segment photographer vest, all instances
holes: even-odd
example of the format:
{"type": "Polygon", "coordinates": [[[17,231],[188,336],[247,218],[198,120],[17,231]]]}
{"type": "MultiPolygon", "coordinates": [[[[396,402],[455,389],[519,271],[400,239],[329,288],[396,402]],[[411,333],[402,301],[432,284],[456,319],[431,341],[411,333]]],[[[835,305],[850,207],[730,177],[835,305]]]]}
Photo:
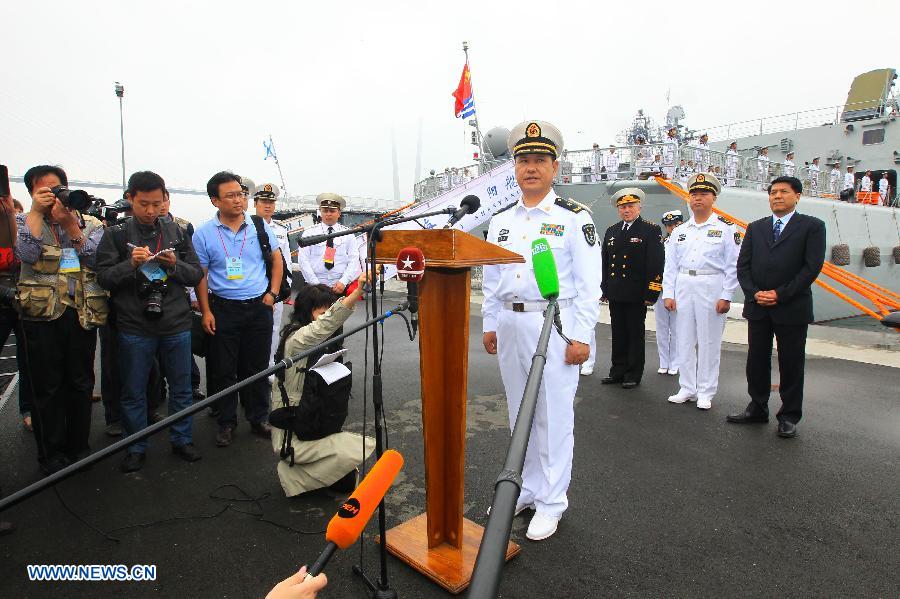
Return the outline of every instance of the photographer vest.
{"type": "MultiPolygon", "coordinates": [[[[42,225],[41,238],[42,247],[40,256],[34,264],[22,263],[17,288],[17,297],[22,320],[51,321],[61,317],[68,306],[77,312],[81,327],[90,330],[106,323],[109,312],[108,293],[98,284],[96,273],[81,263],[79,272],[60,272],[63,249],[49,224],[45,220],[42,225]]],[[[85,226],[82,233],[86,239],[97,228],[102,226],[100,221],[90,216],[83,216],[85,226]]]]}

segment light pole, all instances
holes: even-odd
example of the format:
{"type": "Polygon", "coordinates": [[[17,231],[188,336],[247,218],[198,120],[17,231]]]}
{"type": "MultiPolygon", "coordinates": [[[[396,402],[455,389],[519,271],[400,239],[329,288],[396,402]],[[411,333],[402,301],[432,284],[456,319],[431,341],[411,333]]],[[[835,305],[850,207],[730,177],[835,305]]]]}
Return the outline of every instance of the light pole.
{"type": "Polygon", "coordinates": [[[122,189],[124,194],[126,187],[125,153],[124,148],[124,130],[123,107],[124,86],[120,82],[116,81],[115,84],[115,93],[119,100],[120,114],[120,129],[121,151],[122,177],[122,189]]]}

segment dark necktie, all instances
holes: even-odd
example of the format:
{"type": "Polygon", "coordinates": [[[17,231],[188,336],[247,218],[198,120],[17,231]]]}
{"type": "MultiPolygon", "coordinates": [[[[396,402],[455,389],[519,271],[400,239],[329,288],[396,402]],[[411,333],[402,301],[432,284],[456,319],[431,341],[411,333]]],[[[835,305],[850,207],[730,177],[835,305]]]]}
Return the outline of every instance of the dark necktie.
{"type": "MultiPolygon", "coordinates": [[[[333,260],[330,261],[326,259],[324,264],[326,269],[330,270],[330,269],[334,268],[334,264],[333,260]]],[[[326,239],[326,247],[333,248],[334,244],[333,238],[326,239]]],[[[334,229],[334,228],[330,226],[327,231],[328,234],[332,234],[334,229]]]]}
{"type": "Polygon", "coordinates": [[[623,228],[623,233],[627,233],[630,227],[630,224],[632,223],[626,222],[625,221],[623,228]]]}
{"type": "Polygon", "coordinates": [[[773,235],[774,241],[778,241],[782,231],[782,223],[781,219],[777,219],[774,226],[773,235]]]}

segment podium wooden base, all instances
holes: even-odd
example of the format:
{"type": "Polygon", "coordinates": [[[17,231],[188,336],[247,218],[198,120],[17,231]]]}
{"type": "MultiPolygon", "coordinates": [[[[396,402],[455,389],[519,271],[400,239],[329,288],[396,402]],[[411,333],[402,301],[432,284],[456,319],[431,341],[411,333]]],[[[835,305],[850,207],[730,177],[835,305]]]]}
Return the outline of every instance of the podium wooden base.
{"type": "MultiPolygon", "coordinates": [[[[428,548],[426,514],[424,513],[387,531],[387,549],[392,554],[453,594],[457,594],[466,589],[470,582],[484,529],[468,519],[463,519],[463,538],[462,549],[457,549],[447,544],[442,544],[432,549],[428,548]]],[[[522,550],[516,543],[508,542],[506,558],[507,562],[522,550]]]]}

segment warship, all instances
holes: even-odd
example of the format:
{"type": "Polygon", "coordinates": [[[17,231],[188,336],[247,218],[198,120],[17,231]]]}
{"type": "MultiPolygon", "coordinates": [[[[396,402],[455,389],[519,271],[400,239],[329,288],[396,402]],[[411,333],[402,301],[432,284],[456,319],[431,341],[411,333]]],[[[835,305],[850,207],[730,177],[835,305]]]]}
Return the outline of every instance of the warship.
{"type": "MultiPolygon", "coordinates": [[[[900,288],[900,225],[898,221],[897,172],[900,161],[900,107],[894,87],[897,76],[895,69],[878,69],[854,77],[844,104],[704,128],[690,128],[684,123],[685,111],[681,106],[671,106],[662,125],[640,111],[630,126],[618,135],[615,144],[580,150],[566,150],[560,160],[560,170],[555,189],[560,196],[571,198],[589,207],[600,231],[619,218],[609,199],[621,187],[640,187],[647,195],[641,216],[657,223],[664,212],[678,208],[687,213],[685,201],[655,179],[667,176],[652,158],[664,155],[666,132],[675,127],[678,143],[675,165],[696,163],[695,168],[715,172],[728,181],[717,201],[717,209],[739,221],[749,222],[770,214],[766,186],[774,177],[792,172],[803,181],[805,192],[798,210],[824,220],[827,230],[827,260],[895,294],[900,288]],[[846,166],[855,166],[856,202],[840,200],[840,191],[846,166]],[[606,173],[602,156],[613,151],[618,159],[618,171],[606,173]],[[870,170],[875,193],[860,192],[860,179],[870,170]],[[886,198],[878,198],[878,183],[884,173],[888,174],[889,188],[886,198]],[[842,171],[835,188],[829,173],[835,165],[842,171]],[[763,148],[768,149],[768,163],[758,159],[763,148]],[[796,165],[786,164],[787,154],[794,152],[796,165]],[[705,133],[709,144],[701,147],[697,140],[705,133]],[[727,147],[735,142],[738,153],[728,154],[727,147]],[[810,165],[819,157],[819,171],[810,165]]],[[[507,180],[513,169],[506,145],[508,130],[498,126],[481,137],[482,162],[429,177],[415,184],[415,199],[432,204],[462,188],[469,193],[490,195],[497,182],[507,180]],[[470,181],[451,175],[464,170],[481,173],[470,181]]],[[[833,294],[814,286],[817,321],[824,322],[858,316],[862,310],[833,294]]],[[[688,177],[683,168],[667,175],[675,183],[688,177]]]]}

